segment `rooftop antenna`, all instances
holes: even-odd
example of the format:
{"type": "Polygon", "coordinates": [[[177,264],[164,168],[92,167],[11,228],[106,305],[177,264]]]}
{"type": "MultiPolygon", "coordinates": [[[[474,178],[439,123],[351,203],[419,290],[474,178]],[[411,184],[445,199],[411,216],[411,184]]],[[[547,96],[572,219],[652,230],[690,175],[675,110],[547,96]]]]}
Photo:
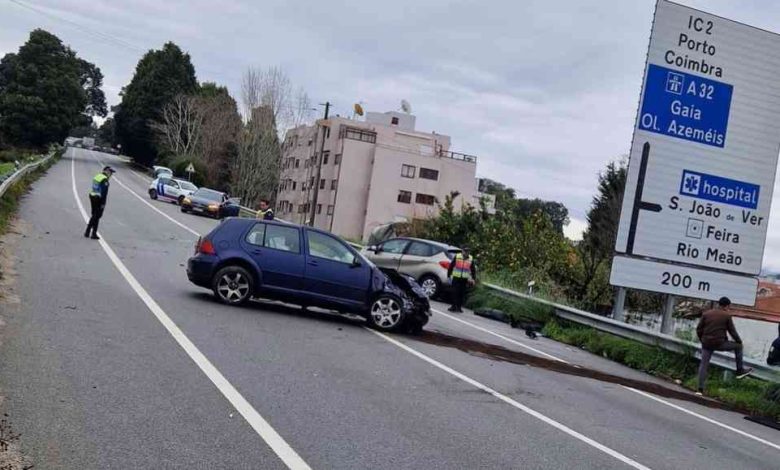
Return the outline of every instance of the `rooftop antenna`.
{"type": "Polygon", "coordinates": [[[401,101],[401,110],[406,113],[409,114],[411,113],[411,106],[409,102],[407,100],[403,99],[401,101]]]}

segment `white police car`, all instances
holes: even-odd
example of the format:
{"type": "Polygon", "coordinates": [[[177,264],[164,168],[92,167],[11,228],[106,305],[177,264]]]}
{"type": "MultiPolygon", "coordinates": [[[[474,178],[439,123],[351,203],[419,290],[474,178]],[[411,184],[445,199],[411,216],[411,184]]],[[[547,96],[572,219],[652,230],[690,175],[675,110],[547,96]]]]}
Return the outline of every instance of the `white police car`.
{"type": "Polygon", "coordinates": [[[175,203],[181,204],[182,200],[196,191],[199,188],[190,182],[172,178],[165,175],[154,180],[150,186],[148,192],[151,199],[161,199],[168,200],[175,203]]]}

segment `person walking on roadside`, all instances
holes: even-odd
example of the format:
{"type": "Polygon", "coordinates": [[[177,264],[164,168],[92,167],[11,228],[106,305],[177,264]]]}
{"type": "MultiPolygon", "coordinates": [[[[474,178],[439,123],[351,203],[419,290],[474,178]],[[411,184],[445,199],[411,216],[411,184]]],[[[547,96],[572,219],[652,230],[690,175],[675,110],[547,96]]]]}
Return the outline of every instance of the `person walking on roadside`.
{"type": "Polygon", "coordinates": [[[259,208],[256,214],[256,219],[270,220],[274,220],[274,213],[270,206],[269,200],[265,199],[260,199],[259,204],[259,208]]]}
{"type": "Polygon", "coordinates": [[[736,379],[741,379],[753,372],[752,368],[744,368],[743,361],[743,348],[742,341],[734,325],[732,317],[729,311],[731,303],[730,298],[722,297],[718,302],[718,307],[704,312],[697,326],[697,334],[702,344],[701,359],[698,375],[698,388],[697,395],[703,395],[710,360],[714,351],[734,351],[736,364],[736,379]],[[728,340],[727,333],[732,337],[733,341],[728,340]]]}
{"type": "Polygon", "coordinates": [[[463,246],[461,252],[456,254],[448,269],[448,277],[451,281],[453,289],[452,296],[452,302],[449,311],[458,313],[462,312],[462,308],[466,301],[468,288],[476,283],[476,266],[473,259],[470,255],[470,251],[468,246],[463,246]]]}
{"type": "Polygon", "coordinates": [[[109,186],[109,180],[111,176],[116,171],[109,166],[105,166],[101,172],[93,177],[91,189],[89,195],[91,207],[91,217],[84,233],[84,237],[90,237],[96,240],[100,239],[97,234],[99,221],[103,214],[105,208],[109,186]]]}

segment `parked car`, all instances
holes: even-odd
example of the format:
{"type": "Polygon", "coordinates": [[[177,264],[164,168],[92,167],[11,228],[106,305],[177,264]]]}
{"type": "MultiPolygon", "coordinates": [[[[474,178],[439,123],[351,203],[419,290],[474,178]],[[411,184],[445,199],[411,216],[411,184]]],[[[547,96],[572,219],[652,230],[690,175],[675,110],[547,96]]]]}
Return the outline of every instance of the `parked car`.
{"type": "Polygon", "coordinates": [[[236,200],[228,197],[226,193],[207,188],[199,188],[195,191],[181,200],[181,211],[186,213],[190,212],[198,214],[205,215],[215,218],[220,218],[238,216],[240,208],[236,200]]]}
{"type": "Polygon", "coordinates": [[[156,199],[161,198],[181,205],[185,197],[194,193],[199,188],[190,182],[167,177],[168,176],[161,176],[153,181],[149,187],[148,192],[151,199],[156,199]]]}
{"type": "Polygon", "coordinates": [[[153,178],[157,178],[161,176],[166,176],[172,179],[174,175],[172,170],[170,168],[162,166],[153,166],[152,169],[153,178]]]}
{"type": "Polygon", "coordinates": [[[363,316],[377,329],[386,331],[403,328],[418,333],[430,318],[430,307],[428,298],[414,279],[392,270],[380,269],[339,237],[315,228],[280,222],[242,218],[228,218],[207,235],[198,240],[194,255],[188,260],[187,275],[192,283],[212,290],[216,298],[225,304],[239,305],[254,297],[262,297],[307,306],[319,307],[363,316]]]}
{"type": "Polygon", "coordinates": [[[363,250],[363,254],[376,265],[384,268],[395,269],[416,279],[428,297],[433,298],[440,295],[448,285],[447,273],[450,263],[461,250],[456,247],[429,240],[410,238],[393,238],[376,245],[368,246],[363,250]]]}

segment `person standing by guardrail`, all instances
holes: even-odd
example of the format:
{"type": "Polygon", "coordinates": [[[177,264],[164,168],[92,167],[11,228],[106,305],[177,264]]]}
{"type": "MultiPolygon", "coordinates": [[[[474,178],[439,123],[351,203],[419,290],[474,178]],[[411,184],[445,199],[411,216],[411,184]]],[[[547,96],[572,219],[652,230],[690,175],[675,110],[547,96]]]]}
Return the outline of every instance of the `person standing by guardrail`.
{"type": "Polygon", "coordinates": [[[99,240],[97,233],[99,221],[102,216],[106,204],[109,185],[109,180],[111,176],[116,171],[109,166],[105,166],[101,172],[93,177],[91,189],[89,195],[91,207],[91,217],[84,233],[84,237],[90,237],[91,231],[91,239],[99,240]]]}
{"type": "Polygon", "coordinates": [[[735,355],[737,379],[741,379],[753,372],[753,368],[744,368],[743,361],[743,348],[742,341],[734,325],[732,317],[729,311],[731,303],[730,298],[723,297],[718,300],[718,307],[704,312],[697,326],[697,334],[702,344],[701,359],[698,375],[698,388],[697,395],[703,395],[710,360],[714,351],[733,351],[735,355]],[[734,340],[729,342],[727,334],[734,340]]]}
{"type": "Polygon", "coordinates": [[[269,200],[265,199],[260,199],[259,206],[256,216],[257,219],[270,220],[274,220],[274,213],[270,206],[269,200]]]}
{"type": "Polygon", "coordinates": [[[453,301],[448,311],[458,313],[462,312],[462,307],[465,303],[467,295],[468,288],[476,283],[476,266],[473,259],[470,255],[468,246],[463,246],[460,253],[457,253],[449,266],[447,275],[451,282],[453,289],[453,301]]]}

